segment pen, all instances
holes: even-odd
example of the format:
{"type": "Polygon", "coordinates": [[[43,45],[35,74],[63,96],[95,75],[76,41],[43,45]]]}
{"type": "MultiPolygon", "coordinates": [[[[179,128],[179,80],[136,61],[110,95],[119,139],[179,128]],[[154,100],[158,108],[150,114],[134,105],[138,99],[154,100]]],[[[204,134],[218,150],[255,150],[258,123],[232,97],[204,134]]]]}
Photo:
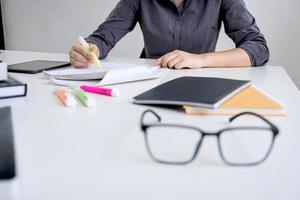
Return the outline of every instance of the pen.
{"type": "Polygon", "coordinates": [[[97,87],[85,85],[81,86],[80,88],[83,90],[87,92],[98,94],[109,96],[111,96],[115,97],[119,95],[119,92],[115,89],[110,89],[101,87],[97,87]]]}
{"type": "Polygon", "coordinates": [[[101,64],[99,59],[98,58],[95,54],[95,53],[92,52],[92,50],[89,45],[84,39],[81,35],[79,38],[79,42],[83,47],[86,52],[88,52],[92,53],[93,57],[93,61],[92,61],[94,65],[95,65],[99,68],[101,68],[101,64]]]}
{"type": "Polygon", "coordinates": [[[70,95],[63,89],[57,89],[55,92],[56,95],[63,104],[67,107],[71,107],[76,106],[76,102],[74,98],[70,95]]]}
{"type": "Polygon", "coordinates": [[[92,107],[96,105],[96,103],[95,99],[86,95],[84,91],[80,90],[76,90],[75,93],[78,98],[84,105],[88,107],[92,107]]]}

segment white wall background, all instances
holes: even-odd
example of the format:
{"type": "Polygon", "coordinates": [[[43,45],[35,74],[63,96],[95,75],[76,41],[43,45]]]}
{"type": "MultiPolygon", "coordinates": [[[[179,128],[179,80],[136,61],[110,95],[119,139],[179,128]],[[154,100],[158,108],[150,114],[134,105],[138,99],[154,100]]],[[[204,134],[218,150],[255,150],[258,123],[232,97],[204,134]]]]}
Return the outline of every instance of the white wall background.
{"type": "MultiPolygon", "coordinates": [[[[2,0],[2,4],[6,45],[7,49],[14,50],[39,51],[48,52],[68,52],[69,48],[77,39],[79,35],[87,36],[90,33],[103,21],[118,1],[119,0],[17,0],[2,0]]],[[[248,7],[255,16],[259,26],[267,38],[271,52],[271,59],[268,65],[283,65],[300,89],[300,66],[299,61],[300,49],[300,12],[298,11],[300,7],[300,0],[294,0],[277,1],[271,0],[246,0],[248,7]]],[[[129,34],[119,42],[110,55],[138,57],[143,47],[143,41],[141,33],[138,26],[137,26],[133,33],[129,34]]],[[[217,48],[221,50],[233,47],[232,43],[222,32],[217,48]]]]}

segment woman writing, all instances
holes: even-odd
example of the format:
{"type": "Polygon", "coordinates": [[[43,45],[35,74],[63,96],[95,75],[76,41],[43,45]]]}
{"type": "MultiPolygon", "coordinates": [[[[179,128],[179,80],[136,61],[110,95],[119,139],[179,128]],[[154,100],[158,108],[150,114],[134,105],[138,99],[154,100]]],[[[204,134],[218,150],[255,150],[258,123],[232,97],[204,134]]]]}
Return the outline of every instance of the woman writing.
{"type": "MultiPolygon", "coordinates": [[[[190,68],[213,67],[239,67],[260,66],[266,64],[269,59],[269,52],[266,41],[256,24],[255,19],[247,9],[243,0],[121,0],[110,14],[104,23],[99,26],[97,30],[86,39],[97,56],[102,59],[106,57],[110,51],[121,38],[134,29],[135,25],[139,23],[143,34],[144,42],[144,49],[141,57],[156,59],[153,64],[175,69],[190,68]],[[217,42],[222,22],[224,26],[226,34],[232,39],[237,48],[219,52],[215,52],[217,42]]],[[[78,67],[87,67],[92,61],[92,55],[85,52],[81,45],[75,44],[70,51],[70,61],[73,66],[78,67]]]]}

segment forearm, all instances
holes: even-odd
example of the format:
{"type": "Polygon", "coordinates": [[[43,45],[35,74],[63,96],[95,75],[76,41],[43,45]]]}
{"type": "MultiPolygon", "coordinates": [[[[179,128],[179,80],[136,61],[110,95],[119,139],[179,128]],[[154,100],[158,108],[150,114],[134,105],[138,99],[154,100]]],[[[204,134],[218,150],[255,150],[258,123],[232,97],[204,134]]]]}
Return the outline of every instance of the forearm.
{"type": "Polygon", "coordinates": [[[136,24],[139,11],[139,0],[120,0],[116,6],[105,21],[105,22],[100,25],[94,33],[89,36],[86,40],[88,42],[96,45],[100,51],[100,57],[101,59],[105,58],[110,51],[120,39],[124,36],[129,32],[133,30],[136,24]]]}
{"type": "Polygon", "coordinates": [[[237,48],[243,49],[248,54],[251,61],[251,66],[260,66],[264,65],[268,62],[270,55],[269,48],[268,50],[267,42],[264,36],[260,31],[256,23],[255,19],[249,11],[246,6],[244,0],[222,0],[221,14],[224,27],[226,33],[234,42],[237,48]]]}
{"type": "Polygon", "coordinates": [[[239,48],[218,52],[214,52],[210,53],[200,54],[199,57],[203,62],[202,67],[250,67],[251,65],[251,61],[249,55],[243,49],[239,48]]]}
{"type": "Polygon", "coordinates": [[[174,69],[191,68],[193,69],[205,67],[251,67],[251,60],[249,56],[246,51],[240,48],[236,48],[229,50],[220,52],[216,52],[200,54],[195,54],[182,51],[178,50],[173,51],[161,57],[153,62],[154,65],[159,65],[162,67],[172,68],[174,69]]]}

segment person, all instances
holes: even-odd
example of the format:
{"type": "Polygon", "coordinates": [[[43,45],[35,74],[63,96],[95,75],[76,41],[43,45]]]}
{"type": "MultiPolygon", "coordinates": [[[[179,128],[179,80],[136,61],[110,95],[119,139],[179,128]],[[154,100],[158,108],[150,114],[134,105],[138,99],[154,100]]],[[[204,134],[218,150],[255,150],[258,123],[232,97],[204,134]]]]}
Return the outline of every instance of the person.
{"type": "MultiPolygon", "coordinates": [[[[241,67],[260,66],[265,65],[268,61],[270,56],[268,47],[264,36],[256,24],[256,20],[248,10],[243,0],[120,0],[117,5],[112,11],[104,23],[99,26],[86,40],[90,45],[94,53],[101,59],[105,58],[118,41],[129,32],[133,30],[136,24],[139,23],[143,34],[144,42],[144,46],[142,57],[147,58],[155,59],[153,64],[163,67],[178,69],[187,68],[216,67],[241,67]],[[232,40],[236,44],[236,48],[219,52],[215,52],[217,42],[222,22],[226,33],[232,40]]],[[[79,44],[74,44],[69,52],[71,64],[76,67],[86,67],[91,63],[92,57],[91,53],[86,53],[79,44]]]]}

